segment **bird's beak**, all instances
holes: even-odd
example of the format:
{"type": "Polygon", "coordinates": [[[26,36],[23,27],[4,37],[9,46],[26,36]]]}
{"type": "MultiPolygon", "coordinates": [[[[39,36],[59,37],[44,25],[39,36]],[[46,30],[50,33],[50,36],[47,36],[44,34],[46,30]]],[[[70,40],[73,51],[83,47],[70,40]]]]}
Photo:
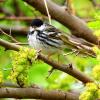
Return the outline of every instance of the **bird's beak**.
{"type": "Polygon", "coordinates": [[[28,35],[32,35],[35,29],[36,28],[31,26],[29,30],[28,35]]]}
{"type": "Polygon", "coordinates": [[[31,35],[31,32],[30,31],[26,34],[31,35]]]}

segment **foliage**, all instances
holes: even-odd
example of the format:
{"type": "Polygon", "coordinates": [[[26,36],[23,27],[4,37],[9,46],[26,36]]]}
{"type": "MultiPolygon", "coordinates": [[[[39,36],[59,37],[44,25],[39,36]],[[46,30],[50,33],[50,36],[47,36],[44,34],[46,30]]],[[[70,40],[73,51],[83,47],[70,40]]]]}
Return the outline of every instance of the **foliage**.
{"type": "Polygon", "coordinates": [[[33,59],[35,58],[35,54],[36,54],[34,49],[25,48],[21,48],[20,51],[16,52],[18,51],[13,51],[11,55],[12,61],[12,65],[13,67],[11,73],[9,77],[10,80],[16,82],[21,86],[27,85],[28,83],[28,72],[31,65],[34,61],[33,59]]]}
{"type": "Polygon", "coordinates": [[[92,75],[94,78],[96,82],[97,83],[87,83],[85,89],[81,94],[80,96],[80,100],[97,100],[95,99],[100,98],[100,61],[99,63],[100,59],[100,49],[99,51],[98,47],[93,47],[93,49],[97,55],[96,61],[97,60],[98,61],[97,65],[94,66],[91,73],[92,73],[92,75]]]}
{"type": "Polygon", "coordinates": [[[100,61],[99,63],[100,59],[100,51],[98,47],[94,47],[93,49],[97,55],[96,61],[97,59],[98,63],[98,64],[94,66],[93,71],[93,76],[96,80],[100,82],[100,61]]]}
{"type": "MultiPolygon", "coordinates": [[[[93,51],[96,53],[97,57],[96,58],[86,57],[82,56],[84,55],[80,55],[76,56],[76,54],[67,55],[67,59],[60,58],[62,62],[63,60],[67,63],[65,64],[72,63],[79,69],[88,75],[93,76],[95,83],[87,83],[84,89],[83,91],[83,89],[83,85],[74,78],[73,77],[59,71],[55,70],[47,80],[46,76],[48,76],[48,71],[51,67],[41,61],[34,61],[34,58],[36,53],[34,50],[27,47],[23,48],[21,48],[19,52],[10,50],[5,50],[5,48],[0,46],[0,84],[4,82],[5,81],[9,80],[15,83],[17,83],[21,86],[25,86],[33,84],[37,84],[42,87],[44,87],[48,89],[56,89],[69,90],[80,89],[78,90],[82,92],[80,96],[80,100],[94,100],[98,98],[100,98],[100,51],[98,47],[96,46],[93,47],[93,51]]],[[[4,13],[0,11],[0,18],[5,17],[31,17],[36,18],[38,17],[43,19],[48,22],[47,18],[34,8],[31,6],[25,3],[24,0],[6,0],[2,3],[0,3],[0,7],[4,10],[4,13]]],[[[100,11],[96,8],[94,8],[90,0],[73,0],[73,6],[76,12],[77,13],[75,14],[84,19],[90,19],[90,20],[87,24],[87,26],[94,30],[94,34],[100,38],[100,11]]],[[[30,21],[22,20],[17,20],[1,19],[0,22],[0,27],[2,27],[12,29],[20,28],[24,29],[24,28],[28,30],[30,23],[30,21]]],[[[16,34],[9,30],[7,34],[12,33],[10,34],[19,41],[22,42],[27,42],[27,36],[20,33],[18,35],[16,32],[16,34]]],[[[54,20],[52,20],[52,25],[56,27],[62,31],[66,33],[65,34],[70,32],[68,29],[61,24],[54,20]]],[[[0,34],[0,38],[12,42],[11,39],[4,35],[0,34]]],[[[52,0],[54,1],[60,5],[64,5],[65,0],[52,0]]],[[[98,4],[100,1],[98,0],[98,4]]]]}
{"type": "MultiPolygon", "coordinates": [[[[97,64],[93,66],[95,67],[92,68],[92,72],[91,73],[93,74],[91,74],[95,80],[96,83],[87,83],[85,89],[81,94],[80,96],[80,100],[97,100],[95,99],[100,98],[100,50],[96,45],[95,47],[94,45],[93,50],[96,54],[96,58],[97,64]]],[[[100,18],[99,14],[100,12],[97,12],[95,15],[96,20],[92,22],[90,22],[88,23],[89,27],[95,30],[94,33],[99,39],[100,33],[100,26],[99,28],[100,24],[100,18]]]]}
{"type": "Polygon", "coordinates": [[[100,86],[99,88],[100,84],[92,83],[87,83],[85,88],[86,88],[84,92],[80,95],[79,99],[82,100],[97,100],[95,99],[100,98],[100,86]]]}

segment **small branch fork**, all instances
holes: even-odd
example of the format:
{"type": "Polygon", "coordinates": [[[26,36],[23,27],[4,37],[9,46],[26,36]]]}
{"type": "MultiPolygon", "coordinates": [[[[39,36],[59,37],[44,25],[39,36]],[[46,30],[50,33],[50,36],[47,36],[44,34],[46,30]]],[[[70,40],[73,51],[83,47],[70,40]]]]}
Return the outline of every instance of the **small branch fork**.
{"type": "MultiPolygon", "coordinates": [[[[21,28],[16,27],[12,27],[11,30],[11,32],[15,34],[26,35],[27,33],[28,27],[19,27],[21,28]]],[[[0,27],[4,32],[8,34],[10,30],[10,28],[9,27],[0,25],[0,27]]]]}
{"type": "Polygon", "coordinates": [[[1,33],[9,37],[13,42],[18,43],[19,43],[15,38],[10,35],[6,33],[0,28],[0,33],[1,33]]]}
{"type": "Polygon", "coordinates": [[[9,37],[14,43],[12,44],[21,45],[28,45],[28,43],[22,43],[16,40],[14,37],[10,35],[5,32],[0,28],[0,32],[5,35],[9,37]]]}

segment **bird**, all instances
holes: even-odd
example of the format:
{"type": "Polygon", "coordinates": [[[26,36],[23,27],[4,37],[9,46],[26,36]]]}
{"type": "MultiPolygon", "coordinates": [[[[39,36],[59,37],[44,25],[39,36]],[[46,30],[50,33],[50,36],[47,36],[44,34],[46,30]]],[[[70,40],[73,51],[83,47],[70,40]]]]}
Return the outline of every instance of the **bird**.
{"type": "Polygon", "coordinates": [[[64,45],[63,41],[58,37],[62,34],[58,29],[51,25],[42,21],[41,19],[33,19],[32,23],[31,23],[28,35],[28,42],[30,46],[37,50],[42,50],[40,51],[46,54],[51,55],[55,53],[60,52],[64,45]]]}
{"type": "Polygon", "coordinates": [[[41,52],[48,55],[48,57],[52,55],[57,53],[60,54],[61,54],[64,49],[67,48],[73,50],[72,48],[76,49],[74,50],[79,50],[79,52],[81,52],[91,56],[95,56],[94,55],[93,51],[91,51],[92,44],[88,43],[88,42],[81,40],[83,39],[78,39],[77,37],[73,36],[69,36],[65,35],[65,34],[55,27],[47,23],[40,19],[33,19],[30,25],[30,26],[28,34],[28,42],[31,47],[38,51],[42,51],[41,52]]]}

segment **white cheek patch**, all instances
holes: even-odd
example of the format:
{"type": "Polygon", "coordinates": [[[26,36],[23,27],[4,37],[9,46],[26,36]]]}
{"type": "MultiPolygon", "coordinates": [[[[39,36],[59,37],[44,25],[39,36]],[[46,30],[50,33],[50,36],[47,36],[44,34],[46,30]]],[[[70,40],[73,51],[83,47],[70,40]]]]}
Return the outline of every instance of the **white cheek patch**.
{"type": "Polygon", "coordinates": [[[44,24],[39,27],[37,29],[41,31],[45,29],[45,25],[44,24]]]}
{"type": "Polygon", "coordinates": [[[34,28],[32,27],[30,27],[30,32],[34,31],[34,28]]]}

